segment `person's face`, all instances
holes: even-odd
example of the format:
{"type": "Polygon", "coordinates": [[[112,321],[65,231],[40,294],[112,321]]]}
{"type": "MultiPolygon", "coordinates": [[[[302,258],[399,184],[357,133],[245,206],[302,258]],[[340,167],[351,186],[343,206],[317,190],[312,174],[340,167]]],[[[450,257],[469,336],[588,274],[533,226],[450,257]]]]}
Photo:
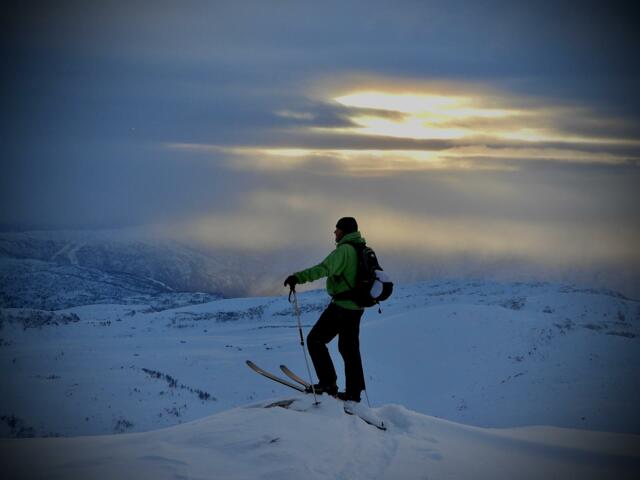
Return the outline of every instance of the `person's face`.
{"type": "Polygon", "coordinates": [[[336,228],[334,232],[335,238],[335,242],[337,243],[343,238],[344,234],[344,233],[341,229],[337,228],[336,228]]]}

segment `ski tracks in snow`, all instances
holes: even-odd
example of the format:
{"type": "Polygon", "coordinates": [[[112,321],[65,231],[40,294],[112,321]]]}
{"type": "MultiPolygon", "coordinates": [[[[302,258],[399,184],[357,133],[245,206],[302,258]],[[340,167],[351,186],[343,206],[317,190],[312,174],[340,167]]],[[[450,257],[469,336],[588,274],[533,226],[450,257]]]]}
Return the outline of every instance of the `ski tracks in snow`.
{"type": "Polygon", "coordinates": [[[58,257],[64,256],[68,259],[70,264],[76,266],[80,266],[77,257],[77,252],[86,244],[82,243],[78,243],[70,242],[66,244],[60,250],[53,254],[50,260],[51,262],[55,262],[58,257]]]}

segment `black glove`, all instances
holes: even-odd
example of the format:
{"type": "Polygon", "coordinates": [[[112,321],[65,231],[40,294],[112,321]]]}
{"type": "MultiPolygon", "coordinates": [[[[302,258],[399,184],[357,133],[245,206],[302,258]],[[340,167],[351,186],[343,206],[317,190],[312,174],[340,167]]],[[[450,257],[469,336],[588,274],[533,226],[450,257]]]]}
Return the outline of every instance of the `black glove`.
{"type": "Polygon", "coordinates": [[[291,290],[295,290],[295,286],[298,282],[299,284],[297,277],[294,275],[289,275],[284,282],[284,284],[285,288],[288,284],[289,285],[291,290]]]}

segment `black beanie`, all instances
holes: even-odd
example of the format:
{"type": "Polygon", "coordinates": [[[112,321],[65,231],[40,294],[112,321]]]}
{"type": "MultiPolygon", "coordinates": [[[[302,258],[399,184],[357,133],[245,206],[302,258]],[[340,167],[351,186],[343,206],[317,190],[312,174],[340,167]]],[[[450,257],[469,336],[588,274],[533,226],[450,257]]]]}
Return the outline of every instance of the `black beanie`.
{"type": "Polygon", "coordinates": [[[347,234],[358,231],[358,226],[355,218],[351,217],[342,217],[337,223],[335,227],[343,231],[344,234],[347,234]]]}

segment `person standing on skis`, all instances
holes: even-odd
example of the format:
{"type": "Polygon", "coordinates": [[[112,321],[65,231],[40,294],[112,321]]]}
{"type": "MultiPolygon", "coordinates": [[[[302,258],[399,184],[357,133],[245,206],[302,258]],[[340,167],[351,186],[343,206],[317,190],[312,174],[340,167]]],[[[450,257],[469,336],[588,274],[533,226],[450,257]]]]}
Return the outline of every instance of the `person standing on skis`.
{"type": "Polygon", "coordinates": [[[365,240],[360,234],[356,220],[352,217],[343,217],[336,223],[335,236],[336,248],[319,264],[288,276],[283,285],[295,290],[295,284],[302,284],[327,277],[326,285],[327,291],[332,298],[331,302],[321,315],[307,337],[307,345],[319,382],[314,385],[315,393],[326,393],[344,400],[359,402],[361,393],[366,388],[359,346],[359,328],[364,309],[351,300],[334,297],[352,289],[356,282],[358,263],[356,249],[350,244],[365,244],[365,240]],[[338,335],[338,349],[344,361],[346,384],[345,392],[338,392],[337,377],[327,346],[338,335]]]}

